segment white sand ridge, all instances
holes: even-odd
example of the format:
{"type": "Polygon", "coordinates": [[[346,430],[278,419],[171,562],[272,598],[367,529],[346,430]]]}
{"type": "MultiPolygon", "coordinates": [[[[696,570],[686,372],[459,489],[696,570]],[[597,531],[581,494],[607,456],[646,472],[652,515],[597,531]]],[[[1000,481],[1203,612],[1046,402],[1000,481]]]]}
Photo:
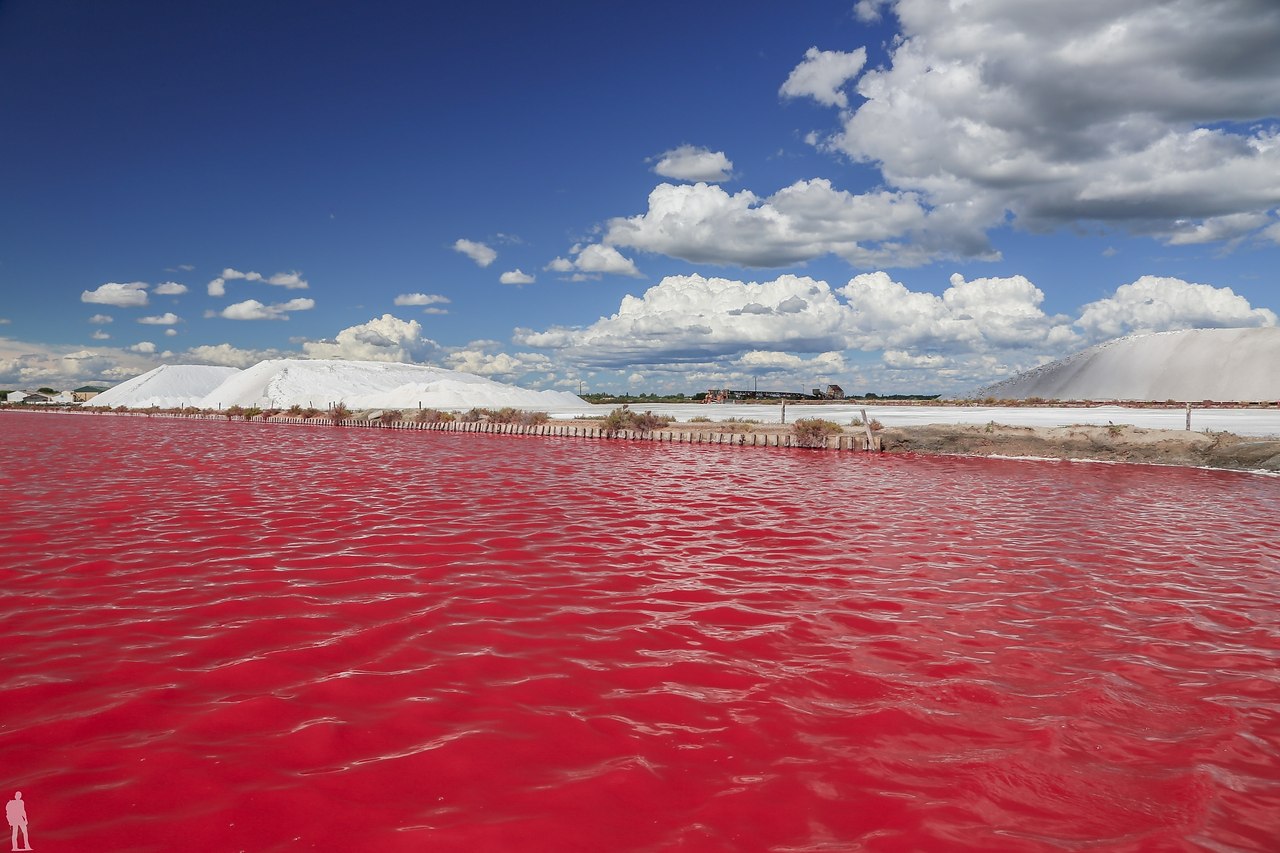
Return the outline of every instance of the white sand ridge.
{"type": "Polygon", "coordinates": [[[1119,338],[972,392],[970,398],[1025,399],[1148,401],[1280,401],[1280,327],[1182,330],[1119,338]]]}
{"type": "Polygon", "coordinates": [[[466,373],[435,367],[386,362],[292,359],[274,359],[261,362],[247,369],[199,365],[164,365],[112,388],[92,400],[90,405],[124,406],[131,408],[167,408],[191,406],[211,409],[231,407],[287,408],[294,405],[324,409],[338,402],[352,409],[409,409],[418,407],[463,410],[471,408],[504,408],[544,409],[585,406],[581,398],[569,392],[529,390],[466,373]]]}
{"type": "Polygon", "coordinates": [[[197,405],[203,408],[226,408],[233,405],[284,409],[294,405],[324,409],[340,401],[351,410],[433,408],[447,409],[488,408],[545,408],[551,406],[582,405],[583,401],[572,393],[524,389],[471,374],[430,366],[370,361],[275,359],[264,361],[239,372],[205,395],[197,405]]]}
{"type": "Polygon", "coordinates": [[[91,399],[87,405],[136,408],[176,408],[199,405],[201,399],[229,378],[241,372],[237,367],[198,365],[163,365],[111,388],[91,399]]]}

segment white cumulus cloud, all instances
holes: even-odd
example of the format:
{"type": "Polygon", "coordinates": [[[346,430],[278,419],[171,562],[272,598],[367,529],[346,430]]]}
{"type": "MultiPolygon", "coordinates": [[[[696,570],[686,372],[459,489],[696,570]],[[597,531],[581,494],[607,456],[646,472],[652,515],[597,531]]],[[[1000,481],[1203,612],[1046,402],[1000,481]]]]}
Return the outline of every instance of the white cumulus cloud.
{"type": "Polygon", "coordinates": [[[286,272],[277,273],[263,280],[270,285],[283,287],[287,289],[306,289],[310,286],[306,280],[302,279],[300,273],[294,271],[286,272]]]}
{"type": "Polygon", "coordinates": [[[470,240],[460,237],[453,245],[454,250],[465,255],[481,267],[487,267],[493,263],[497,256],[497,252],[484,243],[470,240]]]}
{"type": "Polygon", "coordinates": [[[146,372],[157,365],[155,354],[105,347],[82,348],[18,341],[0,337],[0,387],[33,387],[46,384],[55,387],[73,387],[87,383],[118,382],[146,372]]]}
{"type": "Polygon", "coordinates": [[[536,353],[519,353],[514,355],[503,352],[489,352],[482,348],[472,347],[450,352],[443,360],[445,365],[451,369],[486,377],[503,377],[509,380],[532,372],[549,370],[552,366],[549,357],[536,353]]]}
{"type": "Polygon", "coordinates": [[[758,283],[692,275],[667,277],[638,297],[625,295],[617,313],[583,328],[554,327],[544,332],[516,330],[515,342],[528,346],[562,349],[575,361],[602,366],[703,360],[765,347],[781,350],[825,351],[843,348],[845,341],[840,328],[840,308],[827,285],[812,279],[787,275],[770,282],[758,283]]]}
{"type": "Polygon", "coordinates": [[[161,315],[149,316],[138,318],[137,322],[142,324],[153,325],[172,325],[181,322],[181,318],[171,312],[167,312],[161,315]]]}
{"type": "Polygon", "coordinates": [[[1166,241],[1172,245],[1189,245],[1222,242],[1235,242],[1250,233],[1258,230],[1273,220],[1265,213],[1242,213],[1208,218],[1199,222],[1175,222],[1166,241]]]}
{"type": "MultiPolygon", "coordinates": [[[[1001,227],[1010,213],[1018,226],[1046,230],[1079,221],[1095,221],[1179,243],[1232,240],[1263,224],[1260,216],[1280,204],[1280,138],[1273,121],[1280,112],[1280,7],[1270,0],[1224,0],[1216,3],[1119,1],[1115,2],[897,0],[891,4],[902,28],[887,65],[863,73],[855,87],[864,102],[840,112],[841,130],[822,144],[878,169],[892,188],[918,192],[934,214],[946,212],[956,235],[1001,227]]],[[[873,17],[887,4],[873,0],[858,5],[859,16],[873,17]]]]}
{"type": "Polygon", "coordinates": [[[733,164],[722,151],[713,152],[706,148],[686,144],[665,152],[658,156],[653,171],[660,176],[676,180],[713,183],[729,180],[732,176],[733,164]]]}
{"type": "Polygon", "coordinates": [[[717,186],[661,184],[650,193],[648,209],[643,215],[610,219],[603,243],[653,252],[694,262],[765,267],[779,267],[833,254],[864,266],[893,257],[906,264],[912,259],[891,241],[925,226],[925,211],[914,194],[886,192],[854,194],[834,188],[828,179],[816,179],[797,182],[764,199],[747,190],[731,194],[717,186]]]}
{"type": "Polygon", "coordinates": [[[934,353],[982,353],[1012,350],[1056,353],[1083,341],[1066,316],[1048,315],[1040,308],[1045,294],[1023,276],[967,280],[955,274],[942,295],[912,290],[883,272],[858,275],[836,290],[824,281],[788,275],[760,283],[695,275],[667,277],[640,296],[624,296],[617,312],[584,327],[555,327],[542,331],[517,329],[514,340],[520,345],[558,350],[571,362],[605,368],[634,364],[663,365],[702,363],[733,356],[741,367],[760,357],[748,353],[820,353],[887,350],[934,353]]]}
{"type": "Polygon", "coordinates": [[[902,350],[885,350],[882,355],[882,361],[886,367],[898,370],[934,370],[948,366],[949,358],[939,354],[915,354],[902,350]]]}
{"type": "Polygon", "coordinates": [[[207,293],[211,296],[224,296],[226,291],[226,283],[230,281],[241,280],[264,283],[289,289],[308,289],[309,283],[297,272],[282,272],[266,277],[256,272],[244,272],[231,268],[225,268],[220,275],[209,282],[207,286],[207,293]]]}
{"type": "Polygon", "coordinates": [[[239,320],[288,320],[288,313],[296,311],[309,310],[315,307],[314,300],[307,298],[295,298],[283,303],[267,305],[257,300],[252,299],[232,304],[215,315],[226,319],[239,320]]]}
{"type": "Polygon", "coordinates": [[[882,16],[881,9],[891,1],[889,0],[858,0],[854,8],[857,19],[865,23],[873,23],[881,20],[882,16]]]}
{"type": "Polygon", "coordinates": [[[843,353],[836,351],[821,353],[809,359],[793,353],[759,350],[752,350],[741,355],[734,362],[737,366],[751,372],[770,371],[782,371],[797,372],[812,376],[816,379],[821,379],[838,374],[848,369],[843,353]]]}
{"type": "Polygon", "coordinates": [[[93,314],[88,320],[89,323],[96,324],[108,324],[113,322],[113,316],[102,314],[93,314]]]}
{"type": "Polygon", "coordinates": [[[266,359],[283,357],[287,354],[272,349],[260,350],[239,348],[227,343],[213,345],[203,345],[190,348],[184,354],[184,362],[207,364],[246,368],[266,359]]]}
{"type": "Polygon", "coordinates": [[[1252,307],[1248,301],[1229,288],[1187,282],[1181,279],[1146,275],[1131,283],[1119,286],[1111,297],[1090,303],[1083,307],[1076,324],[1093,340],[1104,340],[1128,334],[1199,328],[1222,328],[1272,326],[1277,325],[1277,315],[1269,309],[1252,307]]]}
{"type": "Polygon", "coordinates": [[[156,295],[180,295],[186,293],[188,290],[187,286],[177,282],[169,281],[158,284],[153,291],[156,295]]]}
{"type": "Polygon", "coordinates": [[[570,254],[577,256],[571,259],[557,257],[547,265],[546,269],[557,272],[574,272],[574,280],[598,277],[603,274],[612,274],[633,277],[642,277],[634,262],[624,256],[613,246],[601,244],[577,244],[571,248],[570,254]]]}
{"type": "Polygon", "coordinates": [[[155,343],[148,341],[142,341],[127,348],[132,352],[146,354],[152,354],[157,351],[157,347],[155,343]]]}
{"type": "Polygon", "coordinates": [[[502,273],[499,278],[500,284],[515,285],[523,285],[532,283],[536,280],[534,276],[523,272],[520,268],[502,273]]]}
{"type": "Polygon", "coordinates": [[[1067,317],[1046,315],[1040,308],[1045,294],[1023,276],[966,280],[958,274],[950,276],[950,286],[939,296],[927,292],[913,291],[883,272],[857,275],[838,291],[847,301],[850,311],[848,318],[851,345],[866,350],[924,347],[950,351],[981,351],[1004,348],[1035,347],[1057,348],[1078,341],[1067,317]]]}
{"type": "Polygon", "coordinates": [[[866,62],[866,49],[860,47],[850,52],[820,50],[815,46],[806,51],[804,60],[794,68],[780,89],[780,94],[789,98],[810,97],[824,105],[845,109],[849,105],[844,86],[859,74],[866,62]]]}
{"type": "Polygon", "coordinates": [[[388,313],[365,323],[349,327],[339,332],[333,340],[303,342],[303,352],[310,358],[362,360],[413,363],[424,360],[439,350],[438,344],[422,335],[422,325],[416,321],[405,321],[388,313]]]}
{"type": "Polygon", "coordinates": [[[449,304],[451,300],[445,296],[437,294],[410,293],[397,295],[394,300],[395,306],[430,306],[440,304],[449,304]]]}
{"type": "Polygon", "coordinates": [[[145,306],[148,301],[147,291],[148,285],[143,282],[117,283],[112,282],[103,284],[93,290],[84,290],[81,295],[81,302],[110,305],[117,307],[132,307],[145,306]]]}

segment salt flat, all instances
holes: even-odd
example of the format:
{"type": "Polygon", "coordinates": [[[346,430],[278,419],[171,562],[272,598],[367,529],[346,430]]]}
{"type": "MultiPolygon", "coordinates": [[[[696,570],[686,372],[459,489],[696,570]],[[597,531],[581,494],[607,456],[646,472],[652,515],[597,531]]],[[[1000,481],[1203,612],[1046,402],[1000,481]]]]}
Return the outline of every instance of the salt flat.
{"type": "MultiPolygon", "coordinates": [[[[1184,429],[1185,409],[1149,409],[1110,405],[1071,407],[903,405],[862,405],[851,403],[787,405],[786,420],[789,424],[798,418],[818,417],[846,424],[864,411],[887,427],[933,424],[986,424],[992,422],[1020,426],[1053,426],[1125,424],[1154,429],[1184,429]]],[[[1198,431],[1226,431],[1248,436],[1280,436],[1280,407],[1267,409],[1197,408],[1192,411],[1192,428],[1198,431]]],[[[737,419],[772,424],[781,423],[782,409],[777,405],[743,404],[657,404],[631,404],[635,411],[649,411],[685,422],[698,416],[718,421],[737,419]]],[[[584,404],[580,406],[547,409],[553,418],[604,417],[617,406],[584,404]]]]}

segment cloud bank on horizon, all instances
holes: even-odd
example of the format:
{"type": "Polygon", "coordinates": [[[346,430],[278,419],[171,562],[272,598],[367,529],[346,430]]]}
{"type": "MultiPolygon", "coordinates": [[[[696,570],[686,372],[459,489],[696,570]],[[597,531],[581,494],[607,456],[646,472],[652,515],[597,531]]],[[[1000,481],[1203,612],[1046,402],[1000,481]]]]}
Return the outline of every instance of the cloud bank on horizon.
{"type": "MultiPolygon", "coordinates": [[[[205,264],[161,268],[154,256],[103,264],[95,283],[31,285],[0,340],[0,384],[124,379],[158,363],[195,361],[241,367],[281,355],[437,364],[527,386],[680,391],[751,382],[806,388],[826,380],[868,390],[946,392],[976,387],[1120,335],[1202,327],[1275,326],[1279,307],[1274,270],[1280,268],[1280,7],[1269,0],[1116,0],[1065,4],[1051,0],[860,0],[779,20],[740,9],[737,34],[759,49],[753,66],[734,44],[701,46],[733,75],[704,81],[679,70],[631,72],[625,56],[593,70],[636,94],[624,104],[597,103],[592,123],[570,127],[545,77],[529,69],[531,124],[492,149],[478,133],[452,163],[352,137],[370,162],[389,162],[322,225],[365,216],[339,258],[319,225],[276,246],[220,227],[178,253],[247,258],[270,275],[205,264]],[[40,312],[69,312],[77,294],[88,309],[82,340],[30,337],[40,312]],[[190,345],[162,350],[149,341],[131,341],[119,319],[153,327],[190,345]],[[431,178],[407,207],[390,177],[416,168],[431,178]],[[305,288],[313,295],[277,301],[264,293],[305,288]],[[539,191],[530,175],[554,171],[557,183],[539,191]],[[635,136],[643,156],[613,155],[635,136]],[[459,194],[436,191],[460,172],[459,194]],[[732,108],[696,96],[704,85],[732,108]],[[392,242],[411,218],[418,230],[392,242]],[[440,211],[413,220],[420,206],[440,211]],[[379,202],[396,213],[378,219],[379,202]]],[[[303,158],[262,178],[281,191],[301,193],[325,172],[303,158]]],[[[484,28],[458,33],[458,52],[484,28]]]]}

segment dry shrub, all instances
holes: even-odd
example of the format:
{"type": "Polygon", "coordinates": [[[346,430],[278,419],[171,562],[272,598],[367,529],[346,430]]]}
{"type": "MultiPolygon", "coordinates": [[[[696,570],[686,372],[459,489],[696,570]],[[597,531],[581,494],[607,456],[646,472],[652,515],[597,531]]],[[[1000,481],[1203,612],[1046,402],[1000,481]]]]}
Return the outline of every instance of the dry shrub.
{"type": "Polygon", "coordinates": [[[429,408],[419,410],[414,414],[413,418],[417,423],[431,424],[451,422],[455,420],[455,414],[448,412],[429,408]]]}
{"type": "Polygon", "coordinates": [[[461,416],[461,420],[468,423],[483,421],[502,424],[515,424],[527,426],[542,424],[549,420],[549,415],[544,412],[533,412],[516,409],[512,407],[504,407],[496,410],[484,408],[473,408],[461,416]]]}
{"type": "Polygon", "coordinates": [[[840,435],[843,431],[841,426],[835,422],[819,418],[797,419],[792,426],[793,437],[796,446],[810,448],[825,448],[828,442],[828,438],[833,435],[840,435]]]}
{"type": "Polygon", "coordinates": [[[603,421],[602,428],[607,434],[612,435],[625,430],[635,431],[644,434],[665,427],[671,423],[671,419],[663,416],[655,415],[649,411],[642,413],[636,413],[626,405],[612,411],[603,421]]]}

